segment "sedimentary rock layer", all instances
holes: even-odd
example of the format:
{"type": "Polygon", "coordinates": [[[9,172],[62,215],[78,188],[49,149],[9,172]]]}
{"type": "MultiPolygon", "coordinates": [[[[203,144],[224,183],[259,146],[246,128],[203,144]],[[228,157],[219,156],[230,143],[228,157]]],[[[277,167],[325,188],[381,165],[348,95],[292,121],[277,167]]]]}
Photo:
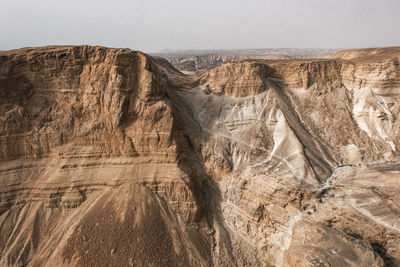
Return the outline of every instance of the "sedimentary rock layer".
{"type": "Polygon", "coordinates": [[[329,59],[285,60],[253,60],[230,62],[202,74],[189,76],[182,74],[165,60],[127,49],[110,49],[102,47],[76,46],[30,48],[0,52],[0,263],[6,266],[102,265],[231,266],[309,266],[321,264],[337,266],[370,266],[397,265],[400,260],[399,200],[396,194],[400,190],[398,165],[400,96],[400,52],[398,48],[341,52],[329,59]]]}

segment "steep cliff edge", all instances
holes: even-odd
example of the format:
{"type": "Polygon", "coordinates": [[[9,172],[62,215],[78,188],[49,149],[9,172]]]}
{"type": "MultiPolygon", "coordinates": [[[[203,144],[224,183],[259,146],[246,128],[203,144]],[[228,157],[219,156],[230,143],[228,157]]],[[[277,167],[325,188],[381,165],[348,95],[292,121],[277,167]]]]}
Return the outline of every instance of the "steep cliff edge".
{"type": "Polygon", "coordinates": [[[389,49],[387,53],[370,51],[340,52],[331,59],[283,60],[250,60],[227,63],[199,75],[187,76],[174,69],[167,61],[127,49],[110,49],[102,47],[79,46],[31,48],[1,52],[0,61],[0,263],[6,266],[102,265],[203,266],[216,265],[306,266],[322,264],[337,266],[388,266],[400,263],[400,230],[399,168],[396,162],[399,156],[400,71],[398,50],[389,49]]]}
{"type": "Polygon", "coordinates": [[[1,248],[3,265],[16,265],[29,263],[33,265],[54,264],[94,264],[105,257],[109,263],[127,265],[131,260],[145,264],[161,264],[160,259],[173,266],[172,259],[179,258],[182,264],[205,265],[211,258],[212,236],[203,232],[189,223],[195,222],[200,225],[203,211],[203,206],[196,184],[195,165],[185,168],[185,157],[190,158],[188,143],[179,128],[179,123],[167,94],[168,82],[158,69],[156,62],[144,54],[125,49],[111,49],[84,46],[80,47],[49,47],[5,52],[1,56],[0,92],[1,96],[1,203],[1,248]],[[108,240],[102,232],[119,230],[122,240],[118,240],[118,236],[110,235],[108,240]],[[143,246],[136,238],[145,239],[143,235],[149,235],[151,243],[143,246]],[[85,227],[99,226],[86,237],[85,227]],[[83,247],[81,238],[90,238],[87,245],[83,247]],[[101,248],[111,248],[107,253],[96,248],[101,248]],[[155,242],[160,242],[163,247],[154,247],[155,242]],[[140,253],[140,249],[147,249],[147,254],[140,253]]]}

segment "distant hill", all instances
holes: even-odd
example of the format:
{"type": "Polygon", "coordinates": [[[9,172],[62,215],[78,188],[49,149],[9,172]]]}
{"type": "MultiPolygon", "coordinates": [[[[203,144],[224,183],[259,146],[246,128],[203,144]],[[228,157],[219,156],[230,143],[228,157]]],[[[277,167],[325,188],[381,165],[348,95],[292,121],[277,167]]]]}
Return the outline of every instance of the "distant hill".
{"type": "Polygon", "coordinates": [[[340,50],[338,49],[315,49],[309,48],[305,49],[293,48],[268,48],[266,49],[226,49],[204,50],[162,50],[156,53],[150,55],[164,57],[165,58],[178,69],[185,73],[196,73],[211,69],[224,63],[237,60],[254,59],[303,59],[316,57],[321,58],[325,57],[325,56],[334,54],[340,50]]]}

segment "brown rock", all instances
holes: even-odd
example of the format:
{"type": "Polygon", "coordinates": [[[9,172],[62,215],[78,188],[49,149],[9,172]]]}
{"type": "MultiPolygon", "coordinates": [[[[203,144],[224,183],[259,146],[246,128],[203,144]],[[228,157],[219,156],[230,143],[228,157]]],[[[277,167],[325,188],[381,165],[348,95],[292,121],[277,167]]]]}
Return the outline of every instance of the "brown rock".
{"type": "Polygon", "coordinates": [[[201,74],[189,76],[182,74],[165,60],[127,49],[110,49],[102,47],[73,46],[33,48],[0,52],[0,252],[0,265],[9,266],[75,265],[150,266],[308,266],[319,265],[344,266],[396,266],[400,261],[400,215],[398,151],[400,144],[400,76],[398,48],[346,51],[324,59],[274,60],[250,60],[227,63],[201,74]]]}

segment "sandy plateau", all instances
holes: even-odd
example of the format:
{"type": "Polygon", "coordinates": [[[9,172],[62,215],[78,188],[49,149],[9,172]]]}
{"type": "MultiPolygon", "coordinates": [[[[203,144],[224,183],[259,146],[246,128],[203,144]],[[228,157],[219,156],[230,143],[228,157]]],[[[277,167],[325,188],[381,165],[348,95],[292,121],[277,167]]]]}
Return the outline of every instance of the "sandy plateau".
{"type": "Polygon", "coordinates": [[[0,266],[400,266],[400,48],[346,50],[320,59],[244,60],[229,62],[193,75],[186,75],[174,68],[167,60],[127,49],[114,49],[86,46],[28,48],[0,52],[0,266]]]}

